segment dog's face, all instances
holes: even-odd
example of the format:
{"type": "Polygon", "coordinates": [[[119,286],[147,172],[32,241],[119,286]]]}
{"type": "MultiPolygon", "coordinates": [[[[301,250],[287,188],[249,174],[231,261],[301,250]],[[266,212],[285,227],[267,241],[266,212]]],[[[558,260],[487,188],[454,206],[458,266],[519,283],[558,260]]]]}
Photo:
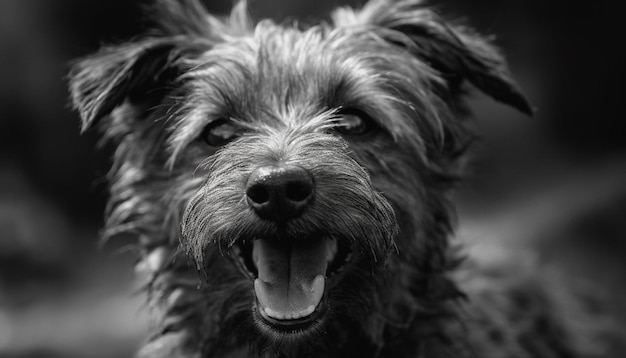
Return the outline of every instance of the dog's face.
{"type": "MultiPolygon", "coordinates": [[[[117,144],[108,227],[109,233],[136,232],[144,248],[180,243],[195,260],[205,283],[190,309],[196,338],[207,352],[248,343],[259,349],[294,355],[364,349],[381,342],[386,321],[404,321],[418,309],[409,298],[424,293],[416,284],[420,278],[445,272],[450,215],[445,194],[459,168],[457,157],[467,138],[460,119],[462,83],[469,82],[493,97],[529,113],[528,106],[507,75],[505,64],[495,50],[479,37],[446,25],[416,1],[395,2],[373,1],[358,12],[346,8],[334,13],[333,23],[302,29],[280,26],[266,20],[252,26],[240,5],[226,21],[205,14],[199,6],[165,2],[160,36],[108,49],[77,64],[71,76],[74,105],[82,112],[85,128],[103,117],[104,134],[117,144]],[[343,346],[358,337],[365,338],[361,348],[343,346]]],[[[172,280],[163,291],[175,290],[178,284],[172,280]]]]}

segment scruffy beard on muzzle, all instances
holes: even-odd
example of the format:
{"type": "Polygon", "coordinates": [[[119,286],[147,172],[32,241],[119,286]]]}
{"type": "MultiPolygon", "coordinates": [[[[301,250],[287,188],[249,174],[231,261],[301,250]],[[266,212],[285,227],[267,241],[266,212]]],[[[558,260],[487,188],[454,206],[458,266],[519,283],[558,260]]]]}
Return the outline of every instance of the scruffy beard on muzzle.
{"type": "Polygon", "coordinates": [[[221,333],[252,343],[251,350],[269,349],[288,356],[305,356],[310,352],[319,352],[328,340],[328,351],[335,351],[347,337],[363,333],[371,312],[380,310],[385,290],[385,263],[394,246],[394,240],[398,230],[395,215],[390,203],[372,187],[369,177],[363,168],[347,155],[345,143],[337,137],[322,133],[304,133],[282,143],[288,143],[289,162],[310,172],[315,182],[315,199],[301,215],[284,222],[260,219],[247,203],[245,186],[249,176],[258,166],[273,163],[266,153],[277,150],[268,146],[266,137],[249,135],[235,141],[213,156],[207,166],[207,179],[188,204],[182,219],[183,245],[194,258],[207,280],[207,305],[219,305],[221,333]],[[273,325],[276,317],[266,312],[271,307],[285,307],[280,302],[262,306],[268,301],[273,302],[298,295],[299,291],[288,288],[279,294],[263,286],[284,276],[271,267],[283,255],[287,255],[288,268],[295,272],[288,275],[309,274],[307,279],[298,280],[287,278],[285,286],[305,285],[309,291],[301,301],[315,303],[302,311],[302,316],[313,317],[305,325],[284,329],[282,317],[279,325],[273,325]],[[309,275],[312,266],[321,271],[309,275]],[[308,260],[314,263],[297,263],[308,260]]]}
{"type": "Polygon", "coordinates": [[[256,313],[255,296],[250,280],[241,276],[238,270],[231,265],[224,265],[227,259],[221,256],[215,246],[209,247],[203,271],[211,271],[205,277],[207,289],[205,296],[205,311],[217,316],[202,318],[211,323],[202,326],[211,330],[211,339],[203,343],[205,352],[217,355],[233,350],[247,349],[250,356],[261,356],[265,357],[264,353],[270,353],[267,357],[343,357],[345,351],[352,355],[363,351],[363,356],[378,348],[378,329],[381,317],[372,317],[372,312],[383,312],[389,303],[389,298],[381,294],[389,286],[391,272],[382,265],[371,266],[367,259],[352,263],[350,270],[345,272],[341,281],[330,291],[328,300],[332,303],[321,320],[307,330],[283,333],[269,328],[264,322],[260,322],[256,313]],[[356,341],[361,343],[357,348],[349,343],[356,341]]]}

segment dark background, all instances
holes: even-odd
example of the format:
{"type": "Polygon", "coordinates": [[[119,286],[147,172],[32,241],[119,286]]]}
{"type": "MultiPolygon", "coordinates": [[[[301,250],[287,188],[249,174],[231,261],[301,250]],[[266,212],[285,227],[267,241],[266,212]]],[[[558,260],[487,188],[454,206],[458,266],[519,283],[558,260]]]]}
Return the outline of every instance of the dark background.
{"type": "MultiPolygon", "coordinates": [[[[79,118],[69,108],[65,77],[69,61],[96,50],[101,44],[120,42],[143,31],[139,5],[150,1],[104,0],[0,0],[0,356],[126,357],[143,338],[148,321],[140,308],[142,297],[129,295],[133,253],[121,254],[121,244],[98,248],[97,239],[106,199],[104,176],[109,165],[107,148],[96,152],[96,132],[79,135],[79,118]]],[[[506,54],[515,77],[537,110],[536,118],[527,118],[478,94],[472,100],[482,141],[476,149],[469,179],[458,195],[461,226],[491,228],[494,222],[507,222],[506,235],[545,240],[568,246],[589,245],[603,256],[589,260],[622,261],[626,234],[626,121],[621,114],[625,58],[617,8],[600,2],[580,2],[521,0],[432,1],[448,19],[463,20],[483,33],[496,35],[496,42],[506,54]]],[[[308,22],[323,16],[333,7],[347,2],[327,0],[258,0],[251,3],[253,17],[298,18],[308,22]]],[[[204,1],[214,14],[227,14],[231,1],[204,1]]],[[[623,298],[617,289],[608,291],[617,300],[623,298]]]]}

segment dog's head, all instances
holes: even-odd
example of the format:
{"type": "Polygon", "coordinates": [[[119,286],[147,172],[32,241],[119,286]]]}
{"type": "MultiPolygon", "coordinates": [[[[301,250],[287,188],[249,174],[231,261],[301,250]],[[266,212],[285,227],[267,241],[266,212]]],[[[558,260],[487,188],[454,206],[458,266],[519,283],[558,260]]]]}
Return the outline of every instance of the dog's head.
{"type": "MultiPolygon", "coordinates": [[[[213,18],[194,2],[184,5],[171,1],[160,1],[159,27],[147,38],[106,49],[77,63],[70,76],[73,101],[83,118],[83,130],[100,121],[105,134],[117,147],[111,179],[111,200],[107,233],[131,232],[139,237],[145,251],[179,242],[194,259],[205,281],[200,298],[190,303],[189,330],[205,351],[228,349],[247,340],[260,349],[293,354],[381,349],[394,330],[415,330],[427,321],[418,315],[457,295],[452,285],[438,284],[449,265],[446,238],[451,222],[446,192],[459,174],[459,158],[469,139],[463,123],[465,84],[469,83],[495,99],[530,114],[531,109],[510,78],[503,57],[483,38],[464,28],[448,25],[418,0],[398,1],[373,0],[358,11],[347,8],[334,11],[331,22],[302,29],[266,21],[253,24],[245,14],[245,4],[240,2],[228,19],[213,18]],[[362,346],[345,344],[362,338],[362,346]]],[[[172,277],[165,291],[172,291],[180,284],[172,277]]]]}

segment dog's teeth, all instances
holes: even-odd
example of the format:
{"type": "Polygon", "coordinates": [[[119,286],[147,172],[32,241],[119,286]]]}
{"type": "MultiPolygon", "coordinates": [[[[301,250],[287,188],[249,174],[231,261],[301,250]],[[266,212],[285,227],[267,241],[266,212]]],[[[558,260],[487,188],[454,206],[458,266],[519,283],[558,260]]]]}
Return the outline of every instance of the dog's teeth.
{"type": "Polygon", "coordinates": [[[315,307],[314,305],[310,305],[304,310],[302,316],[307,316],[311,314],[312,314],[315,309],[315,307]]]}
{"type": "Polygon", "coordinates": [[[263,311],[268,317],[279,320],[293,320],[298,319],[309,316],[315,311],[315,305],[311,305],[299,312],[293,313],[284,314],[280,313],[274,311],[268,307],[263,308],[263,311]]]}
{"type": "Polygon", "coordinates": [[[264,310],[267,316],[274,318],[276,318],[276,315],[273,310],[272,311],[269,307],[265,307],[264,310]]]}
{"type": "Polygon", "coordinates": [[[258,254],[257,250],[254,250],[253,248],[252,253],[252,259],[254,264],[258,267],[258,254]]]}
{"type": "Polygon", "coordinates": [[[280,320],[284,320],[285,319],[285,315],[274,311],[268,307],[264,307],[266,308],[264,310],[267,316],[272,318],[280,320]]]}
{"type": "Polygon", "coordinates": [[[327,246],[328,247],[326,260],[328,261],[326,262],[331,262],[335,257],[337,253],[338,249],[338,245],[336,240],[335,239],[331,239],[327,246]]]}

